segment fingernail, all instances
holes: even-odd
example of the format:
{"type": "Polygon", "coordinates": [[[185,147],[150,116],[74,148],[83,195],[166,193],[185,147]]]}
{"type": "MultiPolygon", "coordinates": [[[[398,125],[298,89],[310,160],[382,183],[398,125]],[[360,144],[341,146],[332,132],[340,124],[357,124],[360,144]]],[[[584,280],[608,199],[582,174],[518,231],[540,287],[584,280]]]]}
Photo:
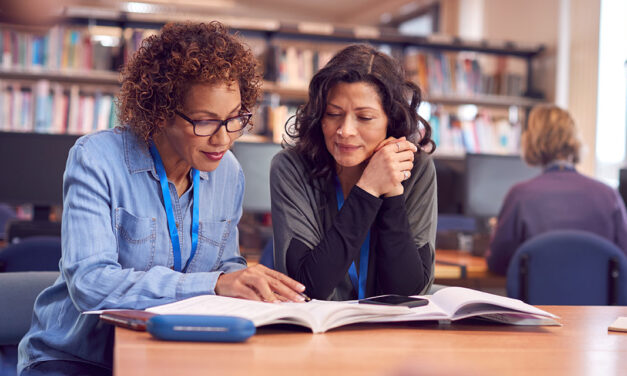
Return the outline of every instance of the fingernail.
{"type": "Polygon", "coordinates": [[[301,292],[305,290],[305,286],[301,284],[298,284],[297,288],[298,288],[300,292],[301,290],[301,292]]]}
{"type": "Polygon", "coordinates": [[[304,302],[305,300],[305,298],[304,297],[300,295],[296,295],[293,300],[300,302],[304,302]]]}

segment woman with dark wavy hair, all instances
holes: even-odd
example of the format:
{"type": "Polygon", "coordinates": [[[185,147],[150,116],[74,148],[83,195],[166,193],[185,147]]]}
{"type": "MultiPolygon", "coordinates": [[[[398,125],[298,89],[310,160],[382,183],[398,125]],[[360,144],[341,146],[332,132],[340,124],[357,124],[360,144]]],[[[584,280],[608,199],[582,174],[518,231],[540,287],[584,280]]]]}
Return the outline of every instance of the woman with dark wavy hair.
{"type": "Polygon", "coordinates": [[[428,154],[434,150],[430,125],[416,113],[421,100],[420,88],[405,79],[402,69],[392,58],[366,45],[352,45],[339,52],[311,79],[308,102],[297,111],[293,126],[287,126],[287,132],[296,142],[274,157],[271,169],[271,188],[275,267],[305,285],[309,295],[319,299],[344,300],[383,294],[419,294],[427,291],[433,280],[434,246],[437,210],[435,168],[428,154]]]}
{"type": "Polygon", "coordinates": [[[108,309],[141,309],[203,294],[215,294],[267,301],[285,300],[302,301],[303,286],[282,274],[259,265],[248,268],[239,253],[237,224],[241,216],[244,187],[243,171],[228,149],[249,125],[250,112],[260,93],[260,79],[253,54],[220,23],[207,24],[169,24],[157,35],[147,38],[122,72],[123,80],[118,99],[118,113],[122,127],[81,137],[70,151],[64,178],[64,205],[62,223],[63,256],[60,265],[61,274],[53,286],[45,290],[36,300],[32,326],[19,345],[19,371],[23,374],[111,374],[113,327],[99,322],[98,315],[80,315],[84,311],[108,309]]]}

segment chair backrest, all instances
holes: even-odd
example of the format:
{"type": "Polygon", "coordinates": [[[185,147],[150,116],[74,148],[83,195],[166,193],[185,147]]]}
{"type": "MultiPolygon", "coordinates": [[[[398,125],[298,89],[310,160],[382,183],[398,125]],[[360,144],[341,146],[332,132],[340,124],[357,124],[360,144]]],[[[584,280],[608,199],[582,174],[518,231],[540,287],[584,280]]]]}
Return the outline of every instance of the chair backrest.
{"type": "Polygon", "coordinates": [[[511,261],[507,273],[507,290],[508,296],[521,299],[531,304],[540,305],[605,305],[612,304],[627,305],[627,258],[621,249],[609,241],[595,234],[576,230],[556,230],[539,235],[527,241],[519,247],[511,261]]]}
{"type": "Polygon", "coordinates": [[[14,210],[6,204],[0,203],[0,239],[6,239],[6,231],[7,223],[11,220],[17,217],[17,216],[14,210]]]}
{"type": "Polygon", "coordinates": [[[55,222],[44,220],[22,220],[12,219],[8,221],[7,220],[5,237],[9,243],[16,243],[30,237],[41,236],[52,236],[61,237],[61,222],[55,222]]]}
{"type": "Polygon", "coordinates": [[[0,272],[39,271],[59,271],[58,266],[61,255],[62,246],[60,237],[39,236],[24,239],[18,243],[11,244],[0,251],[0,272]]]}
{"type": "Polygon", "coordinates": [[[28,330],[31,324],[32,315],[35,299],[42,290],[49,286],[51,286],[59,275],[59,272],[17,272],[15,273],[0,273],[0,346],[9,345],[17,345],[23,336],[28,330]]]}

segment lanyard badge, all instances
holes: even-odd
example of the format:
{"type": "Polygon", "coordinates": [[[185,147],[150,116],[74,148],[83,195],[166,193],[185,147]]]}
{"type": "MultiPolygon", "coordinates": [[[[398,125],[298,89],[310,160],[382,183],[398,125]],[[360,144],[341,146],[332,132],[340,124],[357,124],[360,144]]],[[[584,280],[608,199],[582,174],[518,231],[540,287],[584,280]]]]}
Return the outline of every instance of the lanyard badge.
{"type": "Polygon", "coordinates": [[[181,270],[181,250],[178,232],[176,225],[167,177],[163,163],[158,151],[154,143],[150,143],[150,150],[159,178],[167,219],[170,236],[172,244],[174,264],[174,271],[185,272],[191,261],[195,255],[198,242],[199,222],[199,171],[192,167],[193,189],[192,222],[192,246],[190,256],[184,267],[181,270]]]}

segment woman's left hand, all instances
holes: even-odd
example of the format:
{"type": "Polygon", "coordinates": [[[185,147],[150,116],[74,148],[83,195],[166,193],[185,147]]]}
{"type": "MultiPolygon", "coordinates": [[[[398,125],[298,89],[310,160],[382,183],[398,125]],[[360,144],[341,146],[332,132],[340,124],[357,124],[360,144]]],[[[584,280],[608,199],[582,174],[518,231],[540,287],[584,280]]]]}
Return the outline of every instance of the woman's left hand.
{"type": "Polygon", "coordinates": [[[379,143],[368,163],[357,185],[368,192],[378,197],[379,196],[389,197],[403,194],[404,189],[401,183],[410,177],[411,171],[413,167],[413,162],[414,154],[417,150],[417,146],[403,138],[389,137],[379,143]]]}

